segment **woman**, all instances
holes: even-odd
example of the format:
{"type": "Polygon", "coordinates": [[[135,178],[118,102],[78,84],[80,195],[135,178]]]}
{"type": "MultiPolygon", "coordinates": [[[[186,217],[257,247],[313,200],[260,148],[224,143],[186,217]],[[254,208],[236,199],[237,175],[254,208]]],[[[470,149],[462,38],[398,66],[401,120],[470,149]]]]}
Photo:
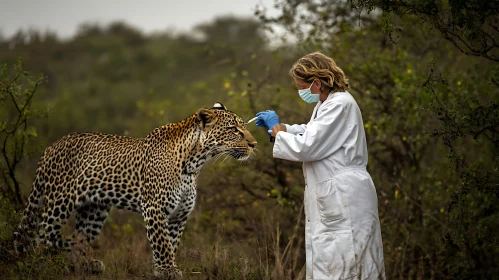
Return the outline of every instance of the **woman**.
{"type": "Polygon", "coordinates": [[[273,158],[302,162],[306,185],[304,197],[306,221],[306,267],[307,279],[385,279],[383,252],[375,186],[366,168],[368,161],[367,147],[361,112],[354,98],[347,92],[348,82],[343,72],[332,59],[318,52],[305,55],[295,63],[290,72],[299,90],[299,96],[307,103],[317,102],[310,120],[307,124],[296,125],[280,124],[277,114],[270,110],[258,113],[257,126],[266,127],[274,138],[273,158]]]}

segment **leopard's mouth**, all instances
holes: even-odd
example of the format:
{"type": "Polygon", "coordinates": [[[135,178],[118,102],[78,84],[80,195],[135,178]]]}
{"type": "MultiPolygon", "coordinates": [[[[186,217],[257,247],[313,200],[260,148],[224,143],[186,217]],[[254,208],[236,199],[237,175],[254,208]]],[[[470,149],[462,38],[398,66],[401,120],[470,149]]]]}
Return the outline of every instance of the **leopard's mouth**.
{"type": "Polygon", "coordinates": [[[241,161],[245,161],[245,160],[249,159],[250,155],[251,154],[245,154],[247,155],[243,155],[237,158],[237,160],[241,161]]]}
{"type": "Polygon", "coordinates": [[[247,160],[250,156],[250,150],[245,148],[234,148],[236,149],[231,149],[225,152],[228,154],[228,155],[238,160],[242,161],[247,160]]]}

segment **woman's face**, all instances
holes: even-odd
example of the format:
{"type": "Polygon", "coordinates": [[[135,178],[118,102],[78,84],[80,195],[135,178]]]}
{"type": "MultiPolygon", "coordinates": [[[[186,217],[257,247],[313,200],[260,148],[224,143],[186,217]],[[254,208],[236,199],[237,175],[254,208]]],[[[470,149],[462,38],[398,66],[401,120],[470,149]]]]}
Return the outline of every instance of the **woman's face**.
{"type": "Polygon", "coordinates": [[[311,87],[311,83],[295,78],[294,77],[295,83],[296,85],[299,90],[310,88],[312,94],[319,94],[320,92],[320,82],[318,79],[314,79],[313,83],[312,81],[312,85],[311,87]]]}

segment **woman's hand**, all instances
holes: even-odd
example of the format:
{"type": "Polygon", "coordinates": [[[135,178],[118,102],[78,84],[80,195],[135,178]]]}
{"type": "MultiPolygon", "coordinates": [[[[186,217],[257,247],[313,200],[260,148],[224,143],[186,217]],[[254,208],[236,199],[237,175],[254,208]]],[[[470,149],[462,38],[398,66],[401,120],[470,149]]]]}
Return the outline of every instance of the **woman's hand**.
{"type": "Polygon", "coordinates": [[[270,135],[275,137],[276,135],[279,131],[283,131],[285,132],[287,131],[286,126],[282,124],[279,124],[275,126],[270,130],[268,130],[268,134],[270,134],[270,135]]]}
{"type": "Polygon", "coordinates": [[[276,111],[268,110],[266,111],[257,113],[256,115],[258,118],[256,122],[256,126],[265,127],[268,129],[266,130],[272,129],[277,125],[279,125],[279,120],[278,115],[274,112],[276,111]]]}

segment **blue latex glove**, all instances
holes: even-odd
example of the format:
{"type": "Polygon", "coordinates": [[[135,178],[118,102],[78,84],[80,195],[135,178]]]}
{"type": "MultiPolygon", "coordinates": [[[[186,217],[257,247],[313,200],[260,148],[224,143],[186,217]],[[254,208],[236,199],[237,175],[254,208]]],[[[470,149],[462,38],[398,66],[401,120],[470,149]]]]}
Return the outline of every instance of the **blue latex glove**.
{"type": "Polygon", "coordinates": [[[271,130],[275,125],[279,124],[279,119],[277,114],[272,110],[268,110],[266,111],[257,113],[256,115],[258,118],[256,122],[256,126],[265,127],[266,127],[268,131],[272,131],[271,130]]]}

